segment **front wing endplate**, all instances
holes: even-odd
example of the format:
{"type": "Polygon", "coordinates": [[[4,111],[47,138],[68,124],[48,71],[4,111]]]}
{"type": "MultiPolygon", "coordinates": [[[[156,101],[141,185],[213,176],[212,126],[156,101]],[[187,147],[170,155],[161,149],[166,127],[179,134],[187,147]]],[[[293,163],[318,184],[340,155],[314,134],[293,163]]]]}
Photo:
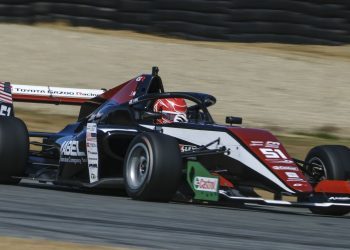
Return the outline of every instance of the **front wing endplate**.
{"type": "Polygon", "coordinates": [[[194,200],[215,201],[219,201],[219,195],[218,191],[219,187],[219,177],[214,175],[213,175],[198,162],[194,161],[187,161],[187,181],[194,193],[194,200]]]}

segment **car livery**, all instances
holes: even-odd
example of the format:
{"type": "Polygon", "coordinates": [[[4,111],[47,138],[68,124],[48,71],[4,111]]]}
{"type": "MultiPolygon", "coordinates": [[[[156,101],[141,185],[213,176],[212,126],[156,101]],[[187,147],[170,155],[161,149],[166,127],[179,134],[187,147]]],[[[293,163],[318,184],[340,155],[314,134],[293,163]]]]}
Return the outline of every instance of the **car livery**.
{"type": "Polygon", "coordinates": [[[132,199],[156,201],[167,201],[171,200],[237,203],[255,203],[268,205],[305,207],[318,214],[344,215],[350,211],[350,185],[348,181],[350,171],[350,151],[348,147],[339,145],[319,146],[311,149],[305,161],[292,158],[278,139],[267,130],[240,127],[241,118],[227,116],[225,125],[215,123],[207,108],[215,104],[216,98],[208,94],[189,92],[165,92],[157,67],[153,67],[152,74],[143,74],[109,90],[64,88],[27,85],[18,85],[5,82],[0,82],[0,131],[6,135],[0,142],[3,146],[7,135],[16,134],[18,138],[0,149],[0,160],[7,155],[10,159],[2,162],[0,169],[0,182],[5,183],[18,183],[22,178],[62,185],[92,188],[124,188],[132,199]],[[79,105],[81,108],[76,122],[69,124],[58,133],[36,132],[28,132],[24,123],[14,116],[13,102],[28,102],[79,105]],[[162,117],[162,112],[154,112],[153,107],[154,102],[164,98],[183,98],[188,105],[187,112],[188,122],[177,122],[157,125],[156,120],[162,117]],[[265,199],[257,194],[256,189],[262,189],[273,193],[274,199],[265,199]],[[296,196],[295,202],[284,200],[283,196],[296,196]],[[31,137],[39,140],[29,141],[31,137]],[[31,144],[37,148],[30,148],[31,144]]]}

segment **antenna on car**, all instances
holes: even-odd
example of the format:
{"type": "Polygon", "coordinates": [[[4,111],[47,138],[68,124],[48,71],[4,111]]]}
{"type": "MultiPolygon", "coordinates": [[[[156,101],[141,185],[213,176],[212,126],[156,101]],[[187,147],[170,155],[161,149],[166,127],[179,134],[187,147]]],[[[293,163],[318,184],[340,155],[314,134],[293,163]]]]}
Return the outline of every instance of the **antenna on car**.
{"type": "Polygon", "coordinates": [[[159,71],[159,68],[157,66],[153,66],[152,69],[152,76],[157,76],[159,71]]]}

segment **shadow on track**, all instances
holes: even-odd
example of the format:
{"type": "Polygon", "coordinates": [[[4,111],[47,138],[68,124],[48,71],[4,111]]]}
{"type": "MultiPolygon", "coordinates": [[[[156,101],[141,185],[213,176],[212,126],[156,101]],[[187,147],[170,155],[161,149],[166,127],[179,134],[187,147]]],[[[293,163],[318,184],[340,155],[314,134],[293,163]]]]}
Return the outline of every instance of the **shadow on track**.
{"type": "Polygon", "coordinates": [[[78,193],[95,195],[112,196],[116,196],[127,197],[125,190],[119,189],[93,189],[77,187],[72,187],[56,185],[51,184],[37,183],[21,183],[17,186],[20,186],[28,188],[38,189],[42,189],[67,192],[78,193]]]}
{"type": "MultiPolygon", "coordinates": [[[[213,208],[218,209],[229,210],[233,210],[266,213],[273,214],[288,215],[292,215],[308,217],[325,217],[337,219],[350,219],[350,216],[341,216],[321,215],[313,214],[306,208],[281,207],[275,206],[268,206],[252,204],[227,203],[223,204],[207,204],[199,202],[183,202],[173,201],[169,204],[194,205],[200,207],[213,208]],[[290,211],[292,210],[299,210],[297,211],[290,211]]],[[[125,190],[119,189],[93,189],[85,188],[69,187],[50,184],[26,183],[21,183],[18,185],[28,188],[39,189],[43,189],[57,191],[74,193],[78,193],[90,195],[106,196],[117,197],[128,197],[125,190]]]]}

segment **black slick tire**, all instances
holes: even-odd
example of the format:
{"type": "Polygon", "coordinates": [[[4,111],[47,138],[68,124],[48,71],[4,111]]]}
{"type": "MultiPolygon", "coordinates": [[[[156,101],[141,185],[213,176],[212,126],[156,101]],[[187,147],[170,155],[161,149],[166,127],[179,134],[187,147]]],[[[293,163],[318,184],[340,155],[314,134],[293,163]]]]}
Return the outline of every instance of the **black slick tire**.
{"type": "MultiPolygon", "coordinates": [[[[340,145],[325,145],[312,148],[308,154],[305,160],[306,163],[313,163],[323,168],[324,170],[324,179],[335,180],[347,180],[349,176],[350,150],[348,147],[340,145]]],[[[335,215],[339,216],[344,215],[350,212],[350,208],[325,207],[323,208],[313,207],[309,209],[313,214],[330,215],[335,215]]]]}
{"type": "Polygon", "coordinates": [[[127,194],[132,198],[137,200],[158,201],[166,202],[172,199],[180,183],[182,172],[182,160],[177,140],[169,136],[158,133],[142,133],[134,138],[129,145],[124,162],[124,181],[127,194]]]}
{"type": "Polygon", "coordinates": [[[25,172],[25,167],[27,162],[29,151],[29,138],[27,128],[23,121],[15,117],[10,117],[0,116],[0,184],[17,184],[20,180],[20,178],[11,178],[14,176],[23,176],[25,172]]]}

